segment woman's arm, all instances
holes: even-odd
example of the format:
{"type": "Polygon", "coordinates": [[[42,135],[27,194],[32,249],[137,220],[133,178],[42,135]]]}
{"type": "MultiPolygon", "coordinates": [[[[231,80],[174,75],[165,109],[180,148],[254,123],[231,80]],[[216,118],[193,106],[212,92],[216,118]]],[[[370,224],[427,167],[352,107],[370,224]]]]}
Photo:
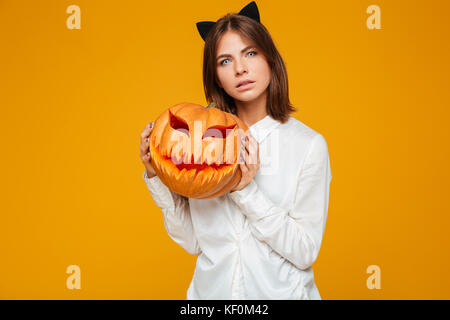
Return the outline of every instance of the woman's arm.
{"type": "Polygon", "coordinates": [[[197,255],[201,253],[201,251],[193,228],[188,199],[172,191],[156,176],[148,178],[146,169],[143,174],[143,177],[148,188],[157,206],[162,210],[165,227],[170,237],[190,254],[197,255]]]}
{"type": "Polygon", "coordinates": [[[312,141],[298,179],[295,201],[292,210],[288,211],[275,205],[258,187],[254,180],[241,190],[229,193],[230,197],[241,209],[248,219],[253,233],[256,238],[267,243],[277,253],[292,263],[298,268],[304,270],[312,266],[318,255],[322,240],[327,217],[329,198],[329,189],[331,178],[331,172],[327,144],[322,135],[317,134],[312,141]]]}

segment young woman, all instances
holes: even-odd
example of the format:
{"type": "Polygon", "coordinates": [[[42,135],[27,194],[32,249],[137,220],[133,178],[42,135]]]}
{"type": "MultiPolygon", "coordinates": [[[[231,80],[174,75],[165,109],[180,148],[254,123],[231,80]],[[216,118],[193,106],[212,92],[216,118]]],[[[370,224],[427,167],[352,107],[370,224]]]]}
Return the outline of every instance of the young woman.
{"type": "Polygon", "coordinates": [[[165,227],[170,237],[188,252],[198,256],[194,275],[187,292],[187,299],[322,299],[315,284],[312,265],[318,256],[327,217],[331,172],[327,144],[323,136],[288,114],[296,110],[289,104],[287,76],[284,63],[267,30],[260,22],[256,5],[253,1],[238,14],[228,14],[214,23],[208,22],[204,26],[197,25],[201,36],[205,40],[203,74],[205,92],[208,103],[213,102],[223,110],[235,114],[248,125],[252,138],[245,143],[244,158],[246,163],[241,163],[242,177],[238,186],[226,195],[217,198],[200,200],[182,197],[168,189],[155,174],[150,162],[148,140],[153,124],[148,124],[141,134],[141,159],[146,169],[142,175],[153,199],[163,212],[165,227]],[[256,161],[251,162],[251,150],[257,150],[256,161]]]}

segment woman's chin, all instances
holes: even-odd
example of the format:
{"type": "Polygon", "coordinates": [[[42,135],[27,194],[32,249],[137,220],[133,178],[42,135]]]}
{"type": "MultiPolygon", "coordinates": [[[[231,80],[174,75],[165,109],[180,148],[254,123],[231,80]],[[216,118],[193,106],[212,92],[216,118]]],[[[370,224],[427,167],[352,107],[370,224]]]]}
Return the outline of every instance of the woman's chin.
{"type": "Polygon", "coordinates": [[[249,102],[254,101],[257,97],[257,95],[251,93],[247,94],[243,93],[245,94],[238,94],[233,97],[236,100],[240,102],[249,102]]]}

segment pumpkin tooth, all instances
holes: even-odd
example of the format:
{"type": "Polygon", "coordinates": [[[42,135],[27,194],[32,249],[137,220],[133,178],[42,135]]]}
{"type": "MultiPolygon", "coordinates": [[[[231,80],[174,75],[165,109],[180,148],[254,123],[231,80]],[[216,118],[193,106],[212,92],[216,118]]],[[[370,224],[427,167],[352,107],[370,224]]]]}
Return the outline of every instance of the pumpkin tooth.
{"type": "Polygon", "coordinates": [[[214,175],[212,180],[214,184],[217,184],[221,179],[223,175],[223,170],[215,170],[214,175]]]}
{"type": "Polygon", "coordinates": [[[190,172],[192,170],[189,170],[185,168],[183,168],[179,173],[177,176],[177,183],[182,185],[186,185],[187,182],[189,178],[190,172]]]}
{"type": "Polygon", "coordinates": [[[215,170],[211,168],[206,168],[208,169],[203,170],[204,173],[202,181],[202,184],[207,185],[205,186],[209,185],[210,182],[214,174],[214,172],[215,170]]]}
{"type": "Polygon", "coordinates": [[[196,176],[197,170],[195,169],[190,169],[188,172],[188,176],[186,182],[186,186],[188,186],[188,192],[189,194],[193,194],[195,191],[195,187],[196,189],[197,185],[195,182],[197,178],[197,174],[196,176]]]}
{"type": "Polygon", "coordinates": [[[173,188],[173,187],[170,170],[167,169],[168,165],[166,161],[165,161],[161,163],[160,169],[163,176],[166,177],[168,177],[168,179],[166,178],[165,181],[169,188],[173,188]]]}
{"type": "MultiPolygon", "coordinates": [[[[220,190],[221,186],[222,185],[218,184],[210,183],[210,185],[203,188],[205,190],[202,190],[202,194],[207,194],[211,195],[216,194],[216,192],[220,190]]],[[[211,174],[212,181],[214,180],[216,176],[219,176],[220,178],[221,173],[223,176],[223,173],[219,172],[217,172],[221,170],[216,170],[211,168],[212,173],[211,174]]],[[[226,176],[224,180],[223,180],[219,180],[222,182],[223,181],[226,185],[229,181],[231,177],[230,175],[228,176],[226,176]]],[[[210,196],[206,197],[207,198],[210,196]]]]}
{"type": "Polygon", "coordinates": [[[153,160],[157,160],[159,161],[153,161],[156,165],[158,170],[159,169],[161,172],[161,167],[163,162],[162,158],[159,154],[159,150],[157,148],[156,152],[153,152],[153,153],[155,157],[155,159],[153,160]]]}
{"type": "Polygon", "coordinates": [[[171,173],[169,169],[168,171],[168,163],[166,162],[163,163],[165,164],[162,164],[160,168],[164,176],[165,175],[171,176],[171,173]]]}
{"type": "Polygon", "coordinates": [[[157,159],[159,160],[157,161],[152,162],[156,165],[156,168],[155,169],[159,171],[161,171],[161,167],[162,163],[161,159],[157,159]]]}
{"type": "Polygon", "coordinates": [[[195,173],[195,169],[186,170],[188,169],[186,169],[185,173],[182,177],[183,181],[183,184],[188,186],[192,184],[193,177],[195,173]]]}
{"type": "Polygon", "coordinates": [[[202,170],[198,173],[194,182],[197,186],[199,186],[195,191],[195,193],[199,193],[200,194],[205,192],[205,190],[209,189],[210,185],[209,184],[214,174],[215,169],[209,168],[205,168],[207,169],[202,170]]]}
{"type": "Polygon", "coordinates": [[[187,170],[186,168],[182,168],[184,169],[177,171],[179,172],[175,172],[175,178],[177,181],[181,179],[182,179],[185,174],[185,173],[187,170]]]}
{"type": "MultiPolygon", "coordinates": [[[[193,185],[198,186],[200,186],[201,185],[204,178],[204,174],[205,170],[200,170],[202,171],[199,171],[195,177],[193,184],[193,185]]],[[[194,190],[196,189],[192,190],[196,193],[198,193],[199,190],[194,190]]]]}
{"type": "Polygon", "coordinates": [[[165,157],[164,150],[163,148],[163,150],[159,150],[159,149],[158,147],[158,151],[161,156],[161,158],[165,157]]]}

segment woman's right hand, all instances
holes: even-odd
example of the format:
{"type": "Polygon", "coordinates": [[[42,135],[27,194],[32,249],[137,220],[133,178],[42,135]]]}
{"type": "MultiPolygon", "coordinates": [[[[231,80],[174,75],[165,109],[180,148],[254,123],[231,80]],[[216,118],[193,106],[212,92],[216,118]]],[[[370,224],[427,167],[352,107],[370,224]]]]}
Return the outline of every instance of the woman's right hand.
{"type": "Polygon", "coordinates": [[[141,134],[140,156],[143,163],[147,171],[147,174],[148,178],[151,178],[157,175],[151,163],[151,156],[149,148],[149,138],[153,128],[154,122],[151,122],[145,127],[141,134]]]}

